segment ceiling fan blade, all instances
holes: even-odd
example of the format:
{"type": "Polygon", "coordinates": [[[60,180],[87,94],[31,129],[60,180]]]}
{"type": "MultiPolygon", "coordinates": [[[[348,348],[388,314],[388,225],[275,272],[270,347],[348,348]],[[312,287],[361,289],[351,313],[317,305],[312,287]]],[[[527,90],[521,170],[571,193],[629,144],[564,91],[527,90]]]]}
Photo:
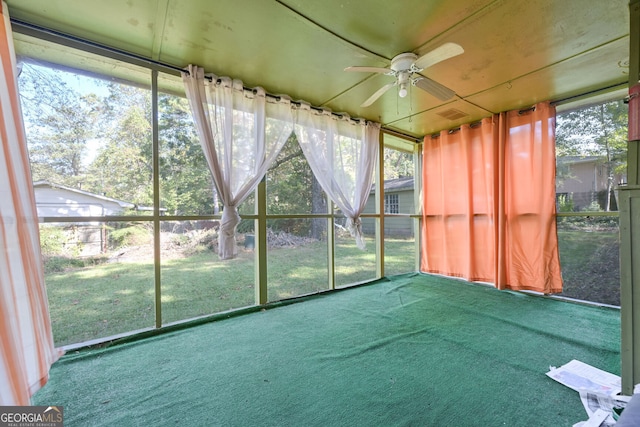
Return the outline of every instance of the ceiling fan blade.
{"type": "Polygon", "coordinates": [[[345,67],[344,71],[348,71],[363,72],[380,73],[385,74],[394,72],[391,69],[387,68],[376,67],[358,66],[351,66],[346,68],[345,67]]]}
{"type": "Polygon", "coordinates": [[[386,85],[382,87],[364,102],[361,105],[361,107],[367,107],[374,103],[374,102],[388,90],[392,87],[396,85],[396,82],[394,82],[386,85]]]}
{"type": "Polygon", "coordinates": [[[420,57],[414,63],[415,66],[420,69],[425,69],[435,64],[463,53],[464,49],[460,45],[450,42],[444,44],[420,57]]]}
{"type": "Polygon", "coordinates": [[[454,91],[426,77],[420,77],[412,80],[412,84],[427,92],[431,94],[442,101],[448,100],[455,95],[454,91]]]}

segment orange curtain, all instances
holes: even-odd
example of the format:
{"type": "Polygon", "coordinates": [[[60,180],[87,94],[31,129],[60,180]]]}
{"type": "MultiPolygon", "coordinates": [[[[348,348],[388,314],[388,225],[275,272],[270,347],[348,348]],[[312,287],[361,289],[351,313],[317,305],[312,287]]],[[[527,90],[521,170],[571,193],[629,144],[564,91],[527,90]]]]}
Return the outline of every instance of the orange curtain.
{"type": "Polygon", "coordinates": [[[0,144],[0,242],[0,405],[29,405],[31,395],[46,383],[50,366],[61,355],[54,348],[44,282],[43,268],[40,250],[38,224],[25,135],[19,103],[15,71],[16,67],[10,24],[6,5],[3,1],[0,23],[0,65],[3,74],[0,80],[0,144]]]}
{"type": "Polygon", "coordinates": [[[442,131],[438,137],[425,137],[423,152],[423,214],[421,264],[421,271],[464,278],[468,280],[494,283],[499,289],[531,290],[547,293],[561,292],[562,288],[558,252],[555,217],[555,140],[554,131],[555,109],[547,103],[541,103],[531,110],[524,112],[515,111],[493,116],[476,125],[465,125],[455,132],[442,131]]]}

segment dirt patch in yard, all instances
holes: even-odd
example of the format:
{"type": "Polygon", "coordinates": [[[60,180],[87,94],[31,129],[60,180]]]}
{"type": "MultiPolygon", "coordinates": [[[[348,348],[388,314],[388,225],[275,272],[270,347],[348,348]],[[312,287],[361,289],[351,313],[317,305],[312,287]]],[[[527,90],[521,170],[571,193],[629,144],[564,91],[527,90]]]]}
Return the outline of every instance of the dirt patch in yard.
{"type": "Polygon", "coordinates": [[[609,242],[603,244],[596,250],[583,267],[572,272],[564,278],[563,292],[559,295],[577,299],[618,306],[620,305],[620,280],[619,257],[619,242],[609,242]]]}
{"type": "MultiPolygon", "coordinates": [[[[218,235],[216,230],[194,230],[184,233],[161,232],[160,241],[161,260],[180,259],[205,251],[217,254],[218,248],[218,235]]],[[[142,246],[134,246],[124,247],[114,251],[109,258],[109,262],[136,262],[153,260],[153,246],[149,244],[142,246]]],[[[294,248],[318,241],[312,238],[296,236],[282,231],[274,231],[267,229],[267,242],[268,248],[294,248]]],[[[254,250],[255,243],[253,234],[246,234],[238,233],[237,238],[238,249],[242,252],[250,252],[254,250]]]]}

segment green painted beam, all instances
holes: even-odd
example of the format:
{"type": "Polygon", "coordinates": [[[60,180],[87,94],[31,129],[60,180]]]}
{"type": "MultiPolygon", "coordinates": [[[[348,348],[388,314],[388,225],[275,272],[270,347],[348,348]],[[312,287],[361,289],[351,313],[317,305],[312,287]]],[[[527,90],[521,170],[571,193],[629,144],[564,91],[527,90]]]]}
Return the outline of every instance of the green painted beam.
{"type": "MultiPolygon", "coordinates": [[[[423,146],[422,142],[414,147],[414,214],[422,214],[422,157],[421,155],[423,146]]],[[[420,271],[421,243],[421,217],[413,220],[414,238],[415,264],[415,271],[420,271]]]]}
{"type": "Polygon", "coordinates": [[[621,238],[620,247],[621,313],[621,368],[622,390],[624,395],[632,395],[634,386],[640,383],[640,186],[629,186],[620,188],[620,232],[621,238]]]}
{"type": "Polygon", "coordinates": [[[258,216],[255,222],[255,284],[255,303],[258,305],[265,305],[268,301],[268,291],[267,278],[268,274],[267,265],[267,221],[266,214],[267,210],[266,193],[266,178],[263,178],[259,184],[256,191],[256,209],[258,216]]]}
{"type": "MultiPolygon", "coordinates": [[[[629,53],[629,86],[630,88],[640,82],[640,0],[632,0],[629,5],[630,15],[630,30],[629,53]]],[[[629,141],[628,152],[627,181],[629,185],[636,185],[640,184],[640,172],[638,166],[640,159],[640,140],[629,141]]],[[[633,119],[629,117],[630,122],[633,119]]],[[[634,118],[637,120],[640,118],[634,118]]]]}
{"type": "Polygon", "coordinates": [[[378,163],[376,169],[376,183],[377,181],[375,196],[376,212],[378,216],[375,221],[376,243],[376,278],[384,277],[385,273],[384,268],[384,200],[384,142],[385,136],[383,132],[380,132],[379,139],[378,163]]]}
{"type": "MultiPolygon", "coordinates": [[[[335,218],[332,213],[327,219],[328,232],[326,233],[327,237],[328,273],[328,289],[333,290],[335,289],[335,218]]],[[[331,212],[333,212],[333,202],[327,194],[326,199],[326,203],[327,209],[331,212]]]]}
{"type": "MultiPolygon", "coordinates": [[[[633,395],[634,385],[640,383],[640,190],[638,172],[639,141],[629,141],[628,150],[628,186],[620,188],[620,213],[619,217],[620,233],[621,328],[621,369],[622,391],[624,395],[633,395]]],[[[632,0],[629,4],[630,16],[629,87],[634,86],[640,79],[640,0],[632,0]]],[[[630,115],[629,121],[639,119],[630,115]]]]}

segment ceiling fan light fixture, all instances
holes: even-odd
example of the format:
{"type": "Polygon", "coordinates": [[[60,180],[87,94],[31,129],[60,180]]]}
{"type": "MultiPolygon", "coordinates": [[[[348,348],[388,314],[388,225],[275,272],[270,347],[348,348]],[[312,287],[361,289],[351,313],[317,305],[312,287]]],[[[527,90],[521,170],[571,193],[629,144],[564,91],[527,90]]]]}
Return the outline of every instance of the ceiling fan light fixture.
{"type": "Polygon", "coordinates": [[[406,83],[402,83],[400,86],[398,93],[399,97],[404,98],[407,96],[407,85],[406,83]]]}

